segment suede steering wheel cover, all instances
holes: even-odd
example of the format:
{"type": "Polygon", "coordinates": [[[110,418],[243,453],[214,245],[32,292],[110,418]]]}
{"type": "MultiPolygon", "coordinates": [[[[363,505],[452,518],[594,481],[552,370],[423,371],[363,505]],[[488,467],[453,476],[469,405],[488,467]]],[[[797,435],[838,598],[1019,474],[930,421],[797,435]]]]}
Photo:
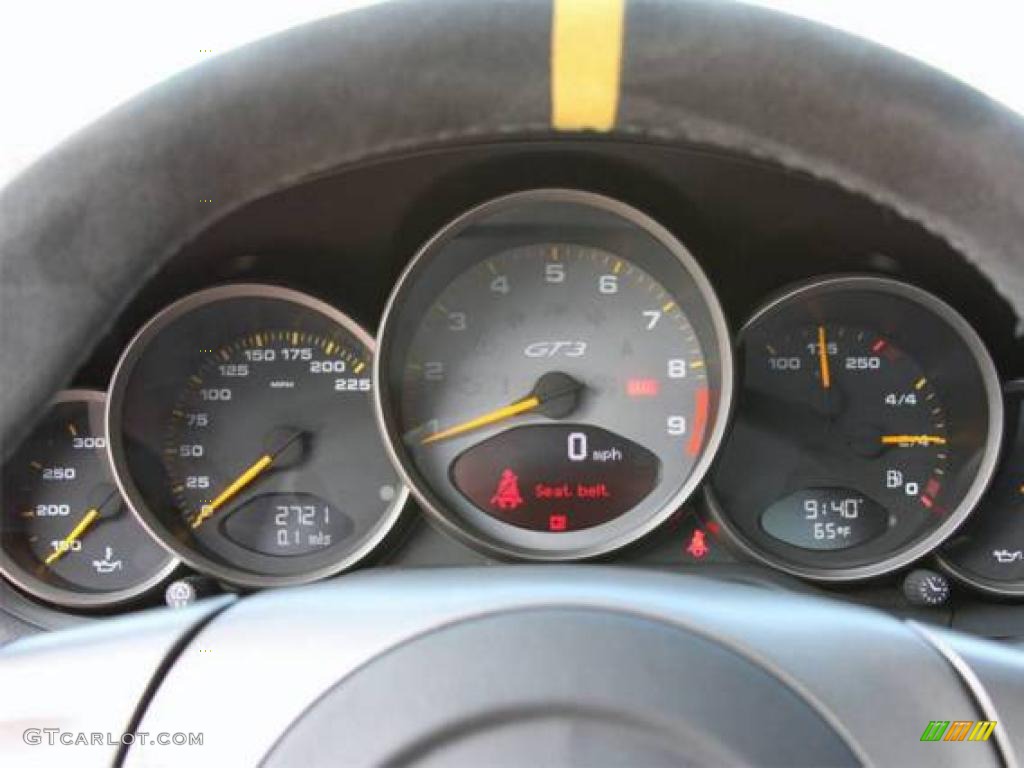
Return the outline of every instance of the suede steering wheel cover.
{"type": "MultiPolygon", "coordinates": [[[[376,6],[307,25],[253,44],[182,73],[115,110],[50,153],[0,192],[0,445],[6,454],[52,392],[65,384],[137,289],[193,236],[235,208],[312,176],[361,160],[440,145],[566,134],[552,122],[552,0],[414,0],[376,6]]],[[[952,244],[981,271],[1024,319],[1024,126],[1020,118],[970,88],[891,51],[812,23],[741,5],[667,0],[630,0],[626,3],[615,109],[606,137],[695,143],[768,160],[831,181],[894,209],[952,244]]]]}

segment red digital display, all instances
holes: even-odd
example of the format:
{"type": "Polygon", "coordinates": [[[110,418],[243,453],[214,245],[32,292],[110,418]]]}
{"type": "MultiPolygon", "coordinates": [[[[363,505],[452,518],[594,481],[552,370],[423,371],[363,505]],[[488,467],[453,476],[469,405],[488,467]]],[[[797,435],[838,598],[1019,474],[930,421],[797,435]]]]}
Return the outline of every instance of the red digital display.
{"type": "Polygon", "coordinates": [[[510,429],[468,449],[454,460],[450,470],[453,483],[475,506],[496,518],[513,525],[538,531],[561,532],[583,529],[606,522],[630,510],[655,488],[660,472],[660,462],[655,454],[628,439],[593,425],[528,425],[510,429]]]}

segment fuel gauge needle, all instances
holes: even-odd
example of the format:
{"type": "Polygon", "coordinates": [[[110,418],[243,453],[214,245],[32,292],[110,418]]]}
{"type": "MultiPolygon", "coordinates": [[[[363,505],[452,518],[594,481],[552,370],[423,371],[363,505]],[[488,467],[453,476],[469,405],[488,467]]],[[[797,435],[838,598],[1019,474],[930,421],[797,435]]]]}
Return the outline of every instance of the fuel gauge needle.
{"type": "Polygon", "coordinates": [[[295,431],[270,451],[262,455],[223,490],[208,504],[203,505],[195,516],[191,523],[191,529],[197,529],[219,509],[236,496],[266,471],[283,452],[303,434],[301,431],[295,431]]]}
{"type": "Polygon", "coordinates": [[[44,566],[50,566],[57,561],[66,553],[71,550],[72,546],[88,532],[101,515],[101,511],[116,495],[116,491],[110,491],[101,502],[89,508],[68,535],[59,542],[57,547],[44,561],[44,566]]]}

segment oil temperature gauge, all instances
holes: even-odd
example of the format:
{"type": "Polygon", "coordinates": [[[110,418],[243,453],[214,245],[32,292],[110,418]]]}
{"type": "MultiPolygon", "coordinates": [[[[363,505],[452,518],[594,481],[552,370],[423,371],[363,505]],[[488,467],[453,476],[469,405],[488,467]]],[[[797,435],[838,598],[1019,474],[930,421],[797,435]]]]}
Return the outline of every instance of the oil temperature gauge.
{"type": "Polygon", "coordinates": [[[33,596],[67,607],[107,607],[129,601],[159,584],[177,566],[177,561],[148,535],[125,505],[110,473],[103,430],[105,395],[95,391],[71,390],[59,393],[46,416],[3,467],[3,527],[0,569],[7,578],[33,596]]]}

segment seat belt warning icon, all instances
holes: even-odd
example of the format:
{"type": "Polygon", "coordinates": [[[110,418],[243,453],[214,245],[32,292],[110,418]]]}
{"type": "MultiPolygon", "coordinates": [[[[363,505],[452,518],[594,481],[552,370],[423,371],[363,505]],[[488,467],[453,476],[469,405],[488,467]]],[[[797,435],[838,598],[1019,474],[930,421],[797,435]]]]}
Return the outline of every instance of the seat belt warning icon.
{"type": "Polygon", "coordinates": [[[518,477],[511,469],[506,468],[502,473],[493,496],[490,500],[490,504],[502,510],[513,510],[524,504],[519,488],[518,477]]]}

